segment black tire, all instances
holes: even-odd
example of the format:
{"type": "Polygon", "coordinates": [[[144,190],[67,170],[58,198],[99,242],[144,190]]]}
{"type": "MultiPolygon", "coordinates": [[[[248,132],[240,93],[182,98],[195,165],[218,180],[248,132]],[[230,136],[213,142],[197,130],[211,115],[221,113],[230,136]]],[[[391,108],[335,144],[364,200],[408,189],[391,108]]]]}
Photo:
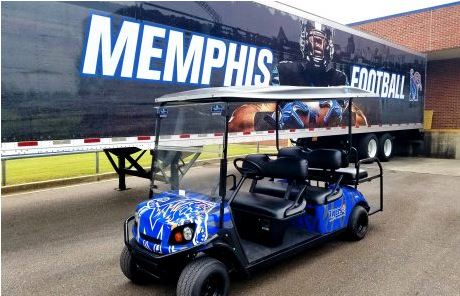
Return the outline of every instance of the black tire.
{"type": "Polygon", "coordinates": [[[150,281],[150,277],[139,269],[137,266],[131,253],[126,246],[125,246],[122,251],[120,257],[120,266],[123,273],[126,277],[134,283],[140,285],[145,284],[150,281]]]}
{"type": "Polygon", "coordinates": [[[376,135],[372,133],[371,134],[367,134],[362,137],[359,142],[359,155],[360,159],[368,158],[373,157],[377,157],[379,152],[379,143],[376,135]],[[373,148],[375,144],[375,151],[370,148],[371,142],[373,143],[372,146],[373,148]]]}
{"type": "Polygon", "coordinates": [[[388,133],[385,133],[380,137],[379,142],[379,160],[382,161],[387,161],[392,157],[394,148],[394,143],[392,135],[388,133]]]}
{"type": "Polygon", "coordinates": [[[189,263],[183,270],[179,278],[177,286],[177,296],[184,296],[219,295],[224,296],[228,294],[230,279],[226,267],[222,262],[210,257],[200,257],[189,263]]]}
{"type": "Polygon", "coordinates": [[[351,240],[356,241],[360,240],[364,238],[368,230],[368,223],[369,221],[368,216],[368,212],[362,206],[358,205],[352,210],[349,220],[347,231],[347,237],[351,240]]]}

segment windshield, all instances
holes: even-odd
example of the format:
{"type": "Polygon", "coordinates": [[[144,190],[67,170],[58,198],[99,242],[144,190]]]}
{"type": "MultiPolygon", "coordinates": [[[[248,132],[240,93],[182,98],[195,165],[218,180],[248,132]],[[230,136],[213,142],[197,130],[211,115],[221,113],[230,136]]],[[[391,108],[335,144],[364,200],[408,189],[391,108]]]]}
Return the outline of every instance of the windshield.
{"type": "Polygon", "coordinates": [[[225,127],[225,103],[217,103],[207,103],[165,106],[157,109],[157,113],[160,118],[160,134],[155,171],[155,180],[160,181],[155,183],[160,191],[169,190],[177,190],[199,193],[209,196],[218,197],[218,186],[220,170],[220,160],[223,156],[223,143],[225,127]]]}

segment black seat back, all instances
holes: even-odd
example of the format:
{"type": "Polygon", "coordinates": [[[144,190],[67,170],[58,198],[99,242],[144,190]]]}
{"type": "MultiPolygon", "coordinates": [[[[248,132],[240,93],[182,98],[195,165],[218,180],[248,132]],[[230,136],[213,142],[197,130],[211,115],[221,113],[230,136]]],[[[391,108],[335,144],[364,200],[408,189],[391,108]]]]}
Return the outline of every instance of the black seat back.
{"type": "Polygon", "coordinates": [[[279,149],[277,157],[287,157],[302,158],[307,160],[308,162],[308,155],[310,151],[308,151],[304,150],[299,147],[295,146],[296,147],[287,147],[279,149]]]}
{"type": "Polygon", "coordinates": [[[308,155],[308,160],[312,168],[317,168],[335,170],[340,168],[342,164],[342,155],[340,151],[335,149],[317,149],[311,151],[308,155]]]}
{"type": "Polygon", "coordinates": [[[289,157],[307,159],[309,168],[316,168],[334,170],[344,167],[348,167],[348,158],[345,152],[337,149],[328,149],[322,148],[309,151],[306,151],[299,147],[287,147],[279,150],[278,157],[289,157]]]}
{"type": "MultiPolygon", "coordinates": [[[[279,157],[275,159],[270,159],[267,155],[259,154],[252,154],[254,155],[249,155],[244,158],[256,164],[260,167],[259,177],[278,178],[282,179],[286,179],[290,181],[297,180],[301,181],[306,179],[308,174],[308,164],[307,160],[302,158],[286,157],[279,157]]],[[[251,164],[242,162],[243,167],[251,168],[251,164]]]]}
{"type": "Polygon", "coordinates": [[[262,169],[262,173],[264,177],[277,178],[291,180],[306,180],[308,173],[308,166],[307,160],[287,157],[282,157],[266,162],[262,169]]]}

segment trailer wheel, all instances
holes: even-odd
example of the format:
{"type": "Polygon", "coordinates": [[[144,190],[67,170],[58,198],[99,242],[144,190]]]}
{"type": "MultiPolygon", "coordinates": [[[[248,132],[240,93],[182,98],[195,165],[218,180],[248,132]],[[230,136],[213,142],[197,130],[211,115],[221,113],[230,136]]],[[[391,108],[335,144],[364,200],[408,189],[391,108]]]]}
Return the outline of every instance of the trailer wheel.
{"type": "Polygon", "coordinates": [[[140,285],[145,284],[150,280],[149,276],[140,270],[137,266],[131,253],[126,246],[125,246],[122,251],[121,255],[120,256],[120,266],[123,273],[126,277],[134,283],[140,285]]]}
{"type": "Polygon", "coordinates": [[[347,237],[351,240],[356,241],[360,240],[365,237],[368,229],[368,213],[364,207],[357,205],[352,211],[349,220],[347,231],[347,237]]]}
{"type": "Polygon", "coordinates": [[[220,261],[210,257],[200,257],[189,263],[183,270],[179,278],[177,286],[177,296],[189,296],[212,295],[224,296],[228,294],[229,286],[229,276],[225,265],[220,261]]]}
{"type": "Polygon", "coordinates": [[[385,133],[380,137],[379,142],[379,160],[383,161],[387,161],[392,157],[394,145],[393,138],[390,133],[385,133]]]}
{"type": "Polygon", "coordinates": [[[360,139],[359,146],[359,151],[360,157],[361,159],[368,158],[376,157],[378,154],[379,148],[378,139],[375,134],[371,133],[364,136],[360,139]]]}

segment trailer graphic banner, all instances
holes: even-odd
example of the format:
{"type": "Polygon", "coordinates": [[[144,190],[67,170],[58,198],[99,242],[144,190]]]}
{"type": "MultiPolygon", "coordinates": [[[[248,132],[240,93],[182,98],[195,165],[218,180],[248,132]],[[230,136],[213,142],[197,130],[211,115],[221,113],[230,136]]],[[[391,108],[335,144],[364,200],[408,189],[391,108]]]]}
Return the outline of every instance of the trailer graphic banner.
{"type": "MultiPolygon", "coordinates": [[[[2,143],[46,141],[58,145],[68,145],[80,139],[114,139],[122,144],[124,139],[154,135],[154,98],[171,93],[203,87],[262,85],[327,86],[350,85],[373,91],[377,97],[364,100],[354,100],[351,106],[347,100],[327,100],[311,103],[296,100],[284,104],[276,111],[274,104],[232,104],[229,114],[231,118],[229,129],[233,132],[255,132],[273,129],[276,112],[281,116],[281,129],[317,129],[346,132],[339,127],[347,124],[347,111],[351,108],[355,126],[377,127],[410,124],[414,126],[422,122],[424,98],[425,57],[373,39],[318,18],[309,19],[295,15],[257,3],[237,1],[193,2],[1,2],[2,50],[1,127],[2,143]]],[[[165,126],[163,132],[195,134],[220,133],[221,116],[208,116],[196,111],[199,106],[190,106],[191,110],[188,114],[171,109],[167,115],[168,120],[183,122],[182,129],[165,126]]]]}
{"type": "Polygon", "coordinates": [[[90,22],[87,40],[84,48],[82,75],[106,76],[119,78],[166,82],[206,85],[210,85],[211,77],[216,71],[221,70],[224,75],[223,86],[262,85],[268,85],[270,80],[270,71],[273,60],[273,52],[268,48],[262,48],[200,34],[189,34],[171,27],[156,24],[123,20],[118,35],[114,38],[111,30],[112,26],[110,17],[94,14],[90,15],[90,22]],[[187,34],[188,44],[184,43],[187,34]]]}
{"type": "Polygon", "coordinates": [[[381,71],[376,70],[372,68],[369,69],[365,67],[353,66],[352,71],[351,78],[351,82],[350,86],[357,87],[361,89],[367,90],[376,94],[381,98],[385,98],[404,99],[405,97],[404,93],[405,85],[405,76],[398,74],[389,72],[381,71]]]}

